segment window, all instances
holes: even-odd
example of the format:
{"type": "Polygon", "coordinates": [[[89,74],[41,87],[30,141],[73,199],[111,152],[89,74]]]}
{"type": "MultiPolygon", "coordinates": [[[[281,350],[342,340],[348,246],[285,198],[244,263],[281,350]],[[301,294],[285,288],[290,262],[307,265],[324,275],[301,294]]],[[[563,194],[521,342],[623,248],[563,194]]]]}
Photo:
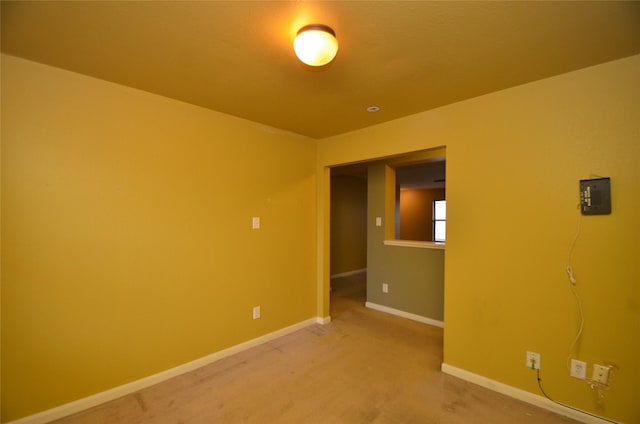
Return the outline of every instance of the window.
{"type": "MultiPolygon", "coordinates": [[[[432,149],[429,153],[435,157],[410,160],[403,158],[395,167],[395,174],[396,190],[395,239],[400,240],[435,242],[434,201],[446,199],[445,180],[446,160],[444,156],[444,147],[436,151],[432,149]]],[[[441,224],[437,224],[439,230],[441,224]]]]}
{"type": "Polygon", "coordinates": [[[434,242],[445,242],[446,234],[446,200],[437,200],[433,202],[433,224],[434,242]]]}

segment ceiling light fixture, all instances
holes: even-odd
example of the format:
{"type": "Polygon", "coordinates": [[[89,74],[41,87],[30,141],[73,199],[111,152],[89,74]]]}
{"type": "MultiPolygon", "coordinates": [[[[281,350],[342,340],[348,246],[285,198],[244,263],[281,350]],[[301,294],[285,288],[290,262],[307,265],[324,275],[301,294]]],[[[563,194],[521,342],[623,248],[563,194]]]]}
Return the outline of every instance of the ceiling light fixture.
{"type": "Polygon", "coordinates": [[[381,107],[373,105],[366,108],[367,112],[374,113],[379,111],[381,107]]]}
{"type": "Polygon", "coordinates": [[[299,30],[294,41],[294,49],[297,56],[303,63],[312,66],[322,66],[327,64],[333,60],[337,53],[338,48],[338,44],[335,33],[330,27],[320,24],[311,24],[303,27],[299,30]]]}

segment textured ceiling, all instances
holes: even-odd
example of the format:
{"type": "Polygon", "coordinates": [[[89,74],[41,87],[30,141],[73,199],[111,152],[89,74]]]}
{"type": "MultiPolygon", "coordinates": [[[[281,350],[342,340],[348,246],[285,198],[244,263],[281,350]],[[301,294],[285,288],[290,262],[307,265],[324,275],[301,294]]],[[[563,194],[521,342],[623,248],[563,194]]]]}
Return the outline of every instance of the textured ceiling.
{"type": "Polygon", "coordinates": [[[21,2],[2,1],[2,52],[151,92],[314,138],[324,138],[561,73],[640,53],[640,2],[526,2],[346,1],[326,2],[278,1],[82,2],[21,2]],[[321,70],[311,69],[297,62],[291,44],[298,28],[308,23],[324,23],[334,28],[341,46],[334,62],[321,70]],[[371,104],[382,108],[378,113],[365,112],[371,104]]]}

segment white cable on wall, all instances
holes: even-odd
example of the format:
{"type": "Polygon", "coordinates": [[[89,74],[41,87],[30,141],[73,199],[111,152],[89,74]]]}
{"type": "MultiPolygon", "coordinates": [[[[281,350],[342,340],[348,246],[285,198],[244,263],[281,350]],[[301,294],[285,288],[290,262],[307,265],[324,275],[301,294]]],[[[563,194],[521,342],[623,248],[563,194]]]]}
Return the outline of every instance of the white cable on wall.
{"type": "Polygon", "coordinates": [[[573,352],[582,334],[584,326],[584,313],[581,300],[576,289],[576,285],[577,281],[575,277],[571,263],[573,251],[577,240],[578,240],[581,230],[581,218],[580,205],[577,206],[578,216],[575,236],[571,242],[568,250],[566,271],[569,279],[571,290],[576,300],[580,316],[580,323],[578,331],[569,349],[569,353],[567,359],[567,369],[571,371],[571,359],[573,359],[573,352]]]}

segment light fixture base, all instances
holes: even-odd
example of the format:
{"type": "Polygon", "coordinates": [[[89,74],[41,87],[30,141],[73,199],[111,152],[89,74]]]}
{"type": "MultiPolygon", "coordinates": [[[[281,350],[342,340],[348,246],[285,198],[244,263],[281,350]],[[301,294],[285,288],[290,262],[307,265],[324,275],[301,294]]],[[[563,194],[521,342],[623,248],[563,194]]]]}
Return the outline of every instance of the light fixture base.
{"type": "Polygon", "coordinates": [[[335,31],[330,27],[326,25],[322,24],[308,24],[299,29],[297,33],[297,36],[301,34],[302,33],[309,31],[322,31],[330,34],[335,38],[336,36],[335,31]]]}

